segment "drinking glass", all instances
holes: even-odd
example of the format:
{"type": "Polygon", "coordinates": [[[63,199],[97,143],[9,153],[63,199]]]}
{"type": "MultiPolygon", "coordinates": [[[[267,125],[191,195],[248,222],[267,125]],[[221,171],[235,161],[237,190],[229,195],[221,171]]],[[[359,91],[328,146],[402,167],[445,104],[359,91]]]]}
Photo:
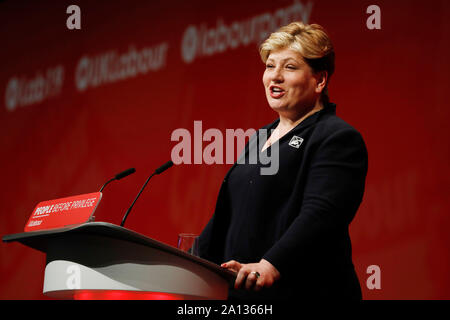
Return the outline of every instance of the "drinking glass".
{"type": "Polygon", "coordinates": [[[181,233],[178,235],[178,239],[177,248],[191,254],[195,256],[199,256],[198,247],[199,236],[197,234],[187,233],[181,233]]]}

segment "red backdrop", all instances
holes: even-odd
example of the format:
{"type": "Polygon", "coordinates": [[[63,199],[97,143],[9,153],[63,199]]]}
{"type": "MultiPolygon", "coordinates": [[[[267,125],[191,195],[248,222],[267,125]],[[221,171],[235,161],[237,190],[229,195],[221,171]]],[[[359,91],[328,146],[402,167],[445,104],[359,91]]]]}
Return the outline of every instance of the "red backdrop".
{"type": "MultiPolygon", "coordinates": [[[[35,205],[40,201],[98,191],[103,183],[117,173],[130,167],[137,168],[136,174],[106,187],[95,220],[119,224],[125,211],[150,173],[169,159],[174,143],[169,137],[176,128],[185,128],[192,132],[194,120],[202,121],[203,129],[216,128],[220,130],[258,128],[272,121],[277,116],[267,105],[262,84],[263,65],[257,49],[260,40],[278,24],[293,19],[322,24],[328,31],[336,48],[336,72],[330,83],[330,99],[338,105],[337,113],[362,133],[369,151],[369,169],[364,200],[350,229],[353,245],[353,255],[365,299],[449,299],[450,295],[449,174],[448,120],[450,115],[444,96],[449,87],[450,5],[448,1],[356,1],[300,0],[246,2],[242,1],[35,1],[9,1],[0,2],[1,67],[0,76],[0,144],[3,188],[0,197],[0,235],[21,232],[35,205]],[[81,30],[68,30],[66,9],[72,3],[81,8],[81,30]],[[377,264],[381,271],[381,289],[368,290],[366,268],[377,264]],[[377,4],[381,11],[381,29],[368,29],[366,7],[377,4]]],[[[221,181],[230,164],[179,165],[152,180],[129,216],[126,227],[174,246],[179,232],[200,232],[212,214],[221,181]]],[[[43,299],[42,290],[45,255],[16,243],[0,245],[0,299],[43,299]]]]}

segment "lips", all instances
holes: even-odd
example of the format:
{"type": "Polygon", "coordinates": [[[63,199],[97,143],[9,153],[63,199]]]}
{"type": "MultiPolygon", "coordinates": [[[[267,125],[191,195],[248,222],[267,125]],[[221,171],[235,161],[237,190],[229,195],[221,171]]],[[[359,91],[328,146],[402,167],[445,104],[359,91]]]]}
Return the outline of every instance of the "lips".
{"type": "Polygon", "coordinates": [[[275,99],[281,98],[285,93],[285,91],[284,89],[280,87],[275,85],[271,85],[269,88],[270,94],[271,97],[275,99]]]}

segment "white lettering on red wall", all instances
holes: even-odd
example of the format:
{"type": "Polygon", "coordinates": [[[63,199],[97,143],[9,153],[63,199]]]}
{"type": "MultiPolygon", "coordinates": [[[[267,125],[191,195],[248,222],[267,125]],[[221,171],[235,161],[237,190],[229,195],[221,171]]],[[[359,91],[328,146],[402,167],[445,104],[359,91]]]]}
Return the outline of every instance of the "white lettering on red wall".
{"type": "Polygon", "coordinates": [[[203,24],[199,26],[189,25],[184,32],[181,45],[181,53],[183,61],[190,64],[195,58],[203,56],[209,56],[252,43],[259,44],[278,28],[293,21],[301,21],[308,23],[312,8],[312,1],[305,4],[295,0],[293,4],[287,7],[279,9],[272,13],[268,12],[239,21],[233,21],[228,24],[224,23],[221,17],[216,21],[216,27],[208,28],[203,24]]]}
{"type": "Polygon", "coordinates": [[[61,92],[64,80],[64,67],[60,65],[48,68],[45,72],[38,71],[33,77],[23,76],[14,76],[8,81],[5,92],[5,99],[6,109],[9,111],[14,111],[17,107],[21,107],[42,102],[48,98],[56,96],[61,92]]]}
{"type": "Polygon", "coordinates": [[[93,56],[83,56],[79,61],[75,73],[75,81],[78,91],[82,91],[105,84],[119,81],[135,77],[141,74],[145,74],[151,71],[156,71],[164,67],[166,63],[168,44],[165,42],[151,47],[145,47],[137,51],[134,46],[130,46],[129,51],[119,55],[116,51],[110,51],[93,56]]]}

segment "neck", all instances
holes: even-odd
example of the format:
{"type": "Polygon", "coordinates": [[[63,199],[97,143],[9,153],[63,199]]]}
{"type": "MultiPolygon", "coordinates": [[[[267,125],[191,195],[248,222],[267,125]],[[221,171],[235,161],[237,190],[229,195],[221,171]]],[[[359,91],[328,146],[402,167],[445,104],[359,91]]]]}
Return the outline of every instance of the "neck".
{"type": "Polygon", "coordinates": [[[279,129],[282,131],[286,132],[290,130],[296,126],[304,120],[315,113],[323,109],[324,108],[323,104],[319,101],[318,100],[314,106],[300,112],[296,112],[285,114],[287,113],[279,113],[280,119],[280,121],[277,127],[279,129]]]}
{"type": "Polygon", "coordinates": [[[321,102],[317,102],[315,106],[303,112],[292,114],[279,113],[280,119],[279,123],[272,134],[266,142],[261,151],[263,151],[275,142],[308,117],[324,108],[323,104],[321,102]]]}

